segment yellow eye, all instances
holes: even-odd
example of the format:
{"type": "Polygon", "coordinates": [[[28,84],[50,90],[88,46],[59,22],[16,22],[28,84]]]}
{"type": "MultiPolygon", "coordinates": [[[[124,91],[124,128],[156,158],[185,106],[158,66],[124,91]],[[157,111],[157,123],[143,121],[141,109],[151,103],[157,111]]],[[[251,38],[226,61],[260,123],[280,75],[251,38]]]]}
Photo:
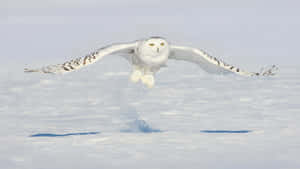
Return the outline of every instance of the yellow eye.
{"type": "Polygon", "coordinates": [[[155,44],[154,43],[150,43],[149,46],[154,46],[155,44]]]}
{"type": "Polygon", "coordinates": [[[165,44],[163,42],[159,45],[164,46],[165,44]]]}

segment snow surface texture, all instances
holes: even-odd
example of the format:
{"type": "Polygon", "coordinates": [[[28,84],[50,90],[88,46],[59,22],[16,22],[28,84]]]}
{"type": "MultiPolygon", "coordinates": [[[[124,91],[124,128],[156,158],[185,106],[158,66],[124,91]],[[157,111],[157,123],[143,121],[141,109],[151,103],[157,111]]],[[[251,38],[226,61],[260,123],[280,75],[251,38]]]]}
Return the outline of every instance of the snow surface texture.
{"type": "MultiPolygon", "coordinates": [[[[197,71],[198,67],[164,71],[158,75],[158,82],[155,88],[150,90],[138,85],[128,83],[128,72],[107,72],[100,67],[93,70],[88,70],[64,76],[25,75],[21,72],[12,74],[8,77],[1,80],[1,88],[0,151],[1,168],[87,168],[146,168],[196,168],[200,167],[215,168],[297,168],[299,164],[298,156],[300,149],[299,124],[300,116],[299,95],[300,82],[299,69],[284,67],[279,75],[273,78],[245,78],[234,76],[212,76],[201,71],[197,71]],[[211,133],[204,130],[251,131],[242,133],[211,133]],[[87,71],[94,76],[86,76],[87,71]]],[[[120,62],[114,59],[107,62],[120,62]]],[[[7,76],[2,73],[1,77],[7,76]]]]}
{"type": "Polygon", "coordinates": [[[47,169],[60,168],[69,169],[103,168],[107,169],[124,168],[136,169],[185,168],[191,169],[202,168],[217,169],[221,168],[236,169],[299,169],[300,137],[300,93],[300,64],[298,52],[299,28],[299,4],[285,1],[280,4],[273,1],[211,1],[203,3],[199,1],[182,2],[160,1],[119,1],[105,2],[89,0],[84,2],[72,1],[44,1],[31,0],[17,3],[10,1],[0,5],[1,36],[0,99],[0,169],[47,169]],[[177,43],[203,48],[213,55],[247,70],[259,70],[260,66],[275,64],[281,69],[276,77],[248,78],[233,75],[225,76],[211,75],[204,72],[195,65],[188,63],[170,61],[167,68],[163,69],[156,77],[157,85],[150,90],[139,84],[128,83],[128,77],[131,69],[128,63],[118,57],[107,57],[102,61],[79,71],[62,76],[23,73],[23,68],[59,63],[89,53],[92,48],[98,48],[113,42],[133,40],[151,35],[163,36],[177,43]],[[165,8],[172,3],[173,8],[165,8]]]}

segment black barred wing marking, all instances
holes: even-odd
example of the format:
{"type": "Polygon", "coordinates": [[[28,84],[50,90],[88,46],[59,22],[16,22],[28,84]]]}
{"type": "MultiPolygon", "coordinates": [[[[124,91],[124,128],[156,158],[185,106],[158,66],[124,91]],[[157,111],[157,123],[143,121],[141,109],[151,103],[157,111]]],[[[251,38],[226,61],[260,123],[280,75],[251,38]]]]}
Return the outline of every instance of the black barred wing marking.
{"type": "Polygon", "coordinates": [[[49,73],[53,73],[55,74],[60,73],[64,73],[73,71],[94,63],[99,60],[101,60],[104,56],[117,53],[126,54],[132,53],[132,51],[136,48],[137,44],[136,42],[132,43],[116,44],[104,47],[88,55],[69,61],[66,62],[62,64],[52,65],[47,66],[37,69],[29,69],[25,68],[23,72],[32,72],[49,73]]]}
{"type": "Polygon", "coordinates": [[[274,64],[271,68],[262,69],[260,73],[250,72],[245,71],[239,68],[226,63],[208,54],[202,50],[197,49],[195,48],[180,46],[175,46],[173,45],[170,47],[171,53],[169,57],[171,59],[182,60],[195,63],[197,64],[206,71],[212,73],[235,73],[244,76],[268,76],[275,75],[278,69],[274,64]]]}

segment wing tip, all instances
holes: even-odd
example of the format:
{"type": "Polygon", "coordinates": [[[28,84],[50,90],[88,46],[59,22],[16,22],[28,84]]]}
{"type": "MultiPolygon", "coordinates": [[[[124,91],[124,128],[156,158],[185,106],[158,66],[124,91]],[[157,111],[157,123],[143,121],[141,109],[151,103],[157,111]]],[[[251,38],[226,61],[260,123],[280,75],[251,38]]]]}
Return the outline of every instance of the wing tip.
{"type": "Polygon", "coordinates": [[[32,69],[24,68],[24,73],[51,73],[53,72],[48,72],[42,69],[32,69]]]}
{"type": "Polygon", "coordinates": [[[38,70],[32,69],[24,68],[24,73],[29,73],[36,72],[40,72],[38,70]]]}
{"type": "Polygon", "coordinates": [[[274,76],[278,73],[279,69],[276,65],[271,65],[273,66],[265,67],[261,68],[260,72],[258,73],[254,73],[255,76],[274,76]]]}

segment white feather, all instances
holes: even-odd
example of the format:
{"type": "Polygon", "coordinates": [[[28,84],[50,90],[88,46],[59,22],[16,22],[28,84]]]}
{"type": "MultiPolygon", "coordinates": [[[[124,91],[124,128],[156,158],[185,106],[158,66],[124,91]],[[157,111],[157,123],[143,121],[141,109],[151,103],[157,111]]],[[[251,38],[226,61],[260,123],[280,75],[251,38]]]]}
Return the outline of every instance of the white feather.
{"type": "Polygon", "coordinates": [[[105,55],[118,54],[125,57],[132,65],[133,69],[130,79],[135,83],[140,81],[149,87],[153,87],[155,82],[154,77],[155,73],[165,66],[168,60],[171,59],[182,60],[195,63],[208,72],[215,73],[234,73],[245,76],[253,76],[260,75],[265,76],[274,75],[278,68],[274,65],[270,68],[264,69],[259,73],[249,72],[228,64],[212,56],[201,50],[190,47],[170,45],[164,38],[158,37],[149,37],[151,38],[139,40],[131,43],[125,43],[110,45],[102,48],[86,56],[82,57],[60,64],[47,66],[37,69],[25,69],[25,72],[57,73],[64,73],[73,71],[94,63],[102,59],[105,55]]]}
{"type": "Polygon", "coordinates": [[[134,43],[129,43],[115,44],[104,47],[88,55],[69,61],[66,62],[62,64],[52,65],[47,66],[37,69],[29,69],[25,68],[24,71],[27,72],[32,72],[51,73],[56,73],[54,74],[60,73],[64,73],[73,71],[94,63],[102,59],[104,56],[118,53],[121,54],[126,54],[132,52],[136,48],[137,44],[137,42],[132,42],[134,43]]]}
{"type": "Polygon", "coordinates": [[[235,73],[244,76],[256,76],[261,75],[265,76],[274,75],[278,68],[274,65],[270,68],[260,72],[260,73],[246,71],[239,68],[226,63],[217,58],[210,55],[204,51],[202,50],[190,47],[180,46],[171,45],[170,47],[171,53],[169,57],[171,59],[181,60],[190,62],[198,64],[202,69],[208,72],[213,73],[235,73]]]}

